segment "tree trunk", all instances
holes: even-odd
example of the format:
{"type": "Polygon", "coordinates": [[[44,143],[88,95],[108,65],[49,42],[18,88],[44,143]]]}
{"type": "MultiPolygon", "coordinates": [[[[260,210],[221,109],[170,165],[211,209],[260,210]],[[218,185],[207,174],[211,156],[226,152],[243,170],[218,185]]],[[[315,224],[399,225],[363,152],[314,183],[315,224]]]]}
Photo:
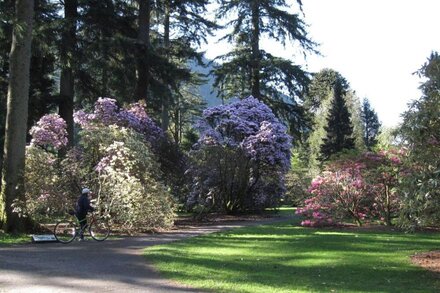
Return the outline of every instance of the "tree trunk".
{"type": "Polygon", "coordinates": [[[139,9],[138,24],[139,25],[137,38],[138,42],[137,71],[137,80],[136,93],[135,100],[144,100],[147,106],[148,104],[149,77],[150,67],[148,55],[148,51],[150,46],[150,28],[151,0],[138,0],[139,5],[139,9]]]}
{"type": "Polygon", "coordinates": [[[34,8],[34,0],[17,0],[13,25],[13,33],[10,60],[9,80],[7,104],[6,133],[5,141],[1,196],[0,205],[0,218],[3,223],[3,227],[6,232],[24,232],[25,228],[25,223],[24,218],[20,217],[18,213],[13,212],[13,208],[12,204],[18,201],[24,203],[25,196],[24,183],[25,152],[29,95],[30,73],[31,45],[34,8]]]}
{"type": "MultiPolygon", "coordinates": [[[[166,58],[168,59],[169,57],[170,41],[170,12],[171,14],[170,7],[170,0],[166,0],[164,4],[165,5],[164,10],[165,10],[164,21],[164,43],[166,58]]],[[[163,131],[167,131],[169,126],[169,102],[170,98],[166,92],[165,94],[162,98],[162,121],[161,126],[163,130],[163,131]]]]}
{"type": "Polygon", "coordinates": [[[173,137],[176,145],[179,145],[181,141],[182,123],[181,115],[180,102],[179,96],[177,96],[175,108],[174,113],[174,130],[173,137]]]}
{"type": "Polygon", "coordinates": [[[387,226],[391,226],[392,225],[391,220],[391,205],[389,185],[385,185],[386,204],[386,205],[385,206],[385,223],[387,226]]]}
{"type": "Polygon", "coordinates": [[[259,22],[260,18],[259,11],[259,1],[251,1],[252,17],[252,27],[251,44],[252,56],[251,67],[252,65],[251,74],[251,91],[254,98],[259,99],[261,98],[260,89],[260,66],[261,66],[260,62],[261,60],[259,44],[260,31],[259,22]]]}
{"type": "Polygon", "coordinates": [[[78,0],[64,0],[65,26],[63,30],[60,56],[62,68],[60,82],[60,91],[59,114],[67,123],[68,143],[70,147],[74,145],[74,123],[73,119],[74,97],[74,76],[73,72],[74,62],[74,56],[76,41],[76,25],[78,0]]]}

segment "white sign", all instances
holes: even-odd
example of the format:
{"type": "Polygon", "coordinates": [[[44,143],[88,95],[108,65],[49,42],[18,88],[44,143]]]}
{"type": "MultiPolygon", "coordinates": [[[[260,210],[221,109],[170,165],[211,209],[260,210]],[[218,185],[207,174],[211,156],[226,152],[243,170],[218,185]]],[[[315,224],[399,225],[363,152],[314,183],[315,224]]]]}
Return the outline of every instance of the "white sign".
{"type": "Polygon", "coordinates": [[[45,235],[32,235],[32,242],[56,242],[57,240],[53,234],[49,234],[45,235]]]}

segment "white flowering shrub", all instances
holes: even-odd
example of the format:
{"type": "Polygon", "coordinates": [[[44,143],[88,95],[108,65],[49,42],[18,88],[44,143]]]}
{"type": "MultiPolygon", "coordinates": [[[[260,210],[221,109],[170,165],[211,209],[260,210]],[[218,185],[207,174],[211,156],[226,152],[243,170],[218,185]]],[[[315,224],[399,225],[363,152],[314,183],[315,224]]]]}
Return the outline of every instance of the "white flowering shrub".
{"type": "Polygon", "coordinates": [[[166,228],[173,224],[174,216],[174,204],[171,195],[164,184],[160,181],[161,176],[160,167],[147,144],[142,140],[140,135],[133,130],[114,125],[106,127],[83,130],[81,134],[82,138],[81,142],[84,151],[82,168],[91,170],[89,174],[95,174],[89,181],[89,185],[97,191],[96,205],[101,209],[101,213],[110,215],[113,221],[122,225],[124,229],[132,230],[141,229],[166,228]]]}
{"type": "Polygon", "coordinates": [[[139,104],[132,105],[127,109],[118,109],[112,99],[99,99],[94,113],[76,112],[75,122],[82,128],[79,133],[79,145],[71,149],[60,159],[55,152],[67,145],[65,122],[55,114],[45,115],[30,132],[33,137],[31,144],[27,149],[26,162],[26,203],[17,205],[21,213],[39,221],[59,215],[64,211],[73,208],[83,186],[87,186],[95,192],[94,203],[99,213],[107,216],[115,225],[125,230],[153,229],[171,227],[174,219],[174,203],[169,188],[165,185],[160,165],[156,159],[157,155],[152,145],[162,140],[160,130],[141,108],[139,104]]]}

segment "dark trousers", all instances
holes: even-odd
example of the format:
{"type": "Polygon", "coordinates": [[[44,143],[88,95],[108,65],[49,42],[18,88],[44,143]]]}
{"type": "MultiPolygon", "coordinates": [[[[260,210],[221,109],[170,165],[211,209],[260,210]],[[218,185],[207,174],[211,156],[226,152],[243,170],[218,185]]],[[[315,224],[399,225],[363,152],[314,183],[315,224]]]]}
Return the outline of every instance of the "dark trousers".
{"type": "Polygon", "coordinates": [[[86,215],[88,214],[76,214],[76,216],[80,224],[81,230],[80,234],[80,238],[83,239],[83,235],[84,229],[87,224],[87,220],[86,215]]]}

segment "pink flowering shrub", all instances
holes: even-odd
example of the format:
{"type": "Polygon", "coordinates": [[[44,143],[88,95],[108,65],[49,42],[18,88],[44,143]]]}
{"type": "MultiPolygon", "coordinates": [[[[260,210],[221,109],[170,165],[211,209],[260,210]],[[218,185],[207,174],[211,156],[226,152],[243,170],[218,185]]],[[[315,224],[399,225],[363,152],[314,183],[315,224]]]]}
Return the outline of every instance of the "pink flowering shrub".
{"type": "Polygon", "coordinates": [[[398,192],[399,181],[407,177],[408,168],[404,167],[403,162],[407,155],[406,149],[391,149],[385,151],[383,150],[376,153],[366,153],[363,155],[363,159],[366,165],[363,175],[369,187],[368,191],[371,195],[373,199],[373,205],[371,208],[371,216],[378,219],[388,225],[391,225],[391,220],[396,214],[400,206],[401,202],[398,192]]]}
{"type": "Polygon", "coordinates": [[[304,207],[298,209],[297,214],[303,215],[310,219],[302,225],[316,226],[332,224],[347,218],[351,218],[361,225],[366,216],[369,198],[365,196],[366,185],[361,173],[361,171],[365,166],[361,163],[350,160],[346,160],[341,162],[336,162],[329,164],[324,172],[313,180],[309,189],[312,197],[304,201],[304,207]]]}
{"type": "Polygon", "coordinates": [[[66,146],[68,142],[67,136],[66,123],[58,114],[47,114],[40,119],[35,126],[30,129],[30,133],[32,137],[31,145],[32,144],[47,148],[51,146],[54,150],[58,150],[66,146]]]}
{"type": "Polygon", "coordinates": [[[398,179],[403,175],[401,162],[404,151],[391,150],[374,153],[366,153],[356,158],[347,158],[332,162],[327,165],[325,171],[313,180],[308,190],[312,196],[304,201],[303,206],[297,209],[297,214],[305,216],[306,220],[302,222],[302,226],[316,226],[331,225],[342,221],[348,218],[353,220],[359,225],[368,220],[379,220],[390,226],[392,217],[396,216],[399,205],[399,198],[397,192],[398,179]]]}

